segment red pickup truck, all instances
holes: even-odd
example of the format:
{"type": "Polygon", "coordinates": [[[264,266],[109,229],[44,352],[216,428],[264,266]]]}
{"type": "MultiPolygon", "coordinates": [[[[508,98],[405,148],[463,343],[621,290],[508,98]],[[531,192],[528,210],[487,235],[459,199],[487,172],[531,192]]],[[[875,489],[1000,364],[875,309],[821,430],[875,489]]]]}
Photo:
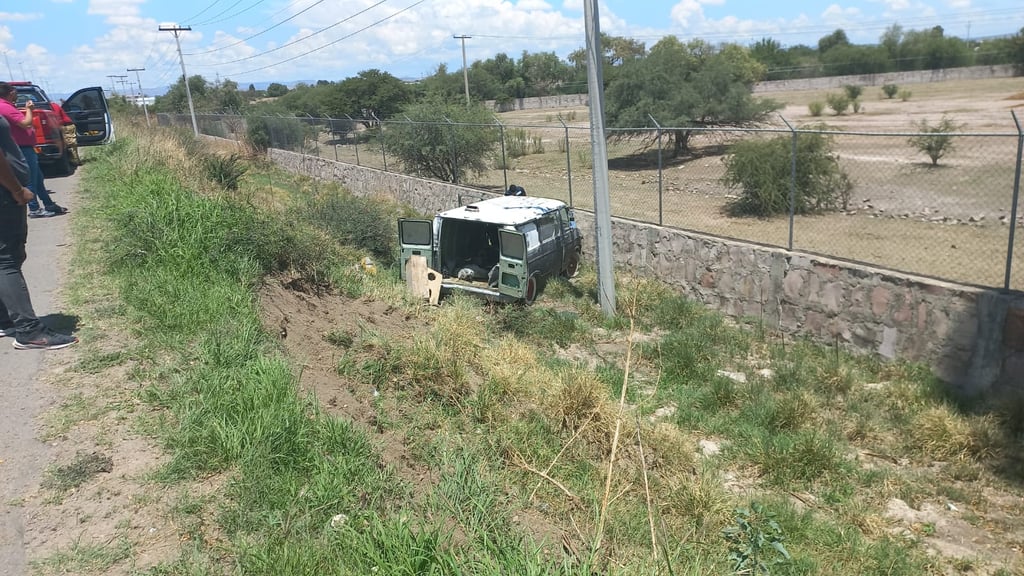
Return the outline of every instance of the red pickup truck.
{"type": "MultiPolygon", "coordinates": [[[[22,108],[28,100],[33,100],[33,120],[36,136],[35,148],[39,158],[40,166],[51,167],[59,174],[70,174],[73,170],[70,151],[65,146],[61,117],[52,108],[51,101],[42,88],[29,82],[9,82],[17,91],[16,105],[22,108]]],[[[62,107],[76,126],[77,139],[79,146],[101,144],[113,139],[113,131],[106,100],[101,87],[89,87],[77,91],[64,101],[62,107]]]]}

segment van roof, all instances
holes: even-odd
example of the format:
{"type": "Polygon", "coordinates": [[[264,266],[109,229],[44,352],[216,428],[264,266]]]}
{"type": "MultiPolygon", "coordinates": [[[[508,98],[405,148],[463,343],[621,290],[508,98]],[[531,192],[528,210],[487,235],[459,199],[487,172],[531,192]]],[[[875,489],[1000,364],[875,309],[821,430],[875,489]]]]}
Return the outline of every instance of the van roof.
{"type": "Polygon", "coordinates": [[[533,220],[540,216],[566,206],[564,202],[552,199],[526,196],[501,196],[438,213],[438,217],[487,222],[504,225],[518,225],[533,220]]]}

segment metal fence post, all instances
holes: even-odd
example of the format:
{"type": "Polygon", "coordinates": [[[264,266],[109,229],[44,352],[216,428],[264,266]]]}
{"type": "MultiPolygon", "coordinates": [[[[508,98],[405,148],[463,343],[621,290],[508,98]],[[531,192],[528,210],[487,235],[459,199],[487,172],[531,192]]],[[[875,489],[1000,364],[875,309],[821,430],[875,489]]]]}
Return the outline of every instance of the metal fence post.
{"type": "Polygon", "coordinates": [[[658,163],[658,222],[659,226],[663,226],[663,163],[662,140],[662,128],[652,114],[647,115],[655,125],[657,129],[658,163]]]}
{"type": "Polygon", "coordinates": [[[313,136],[315,147],[316,156],[319,158],[321,154],[319,146],[319,130],[316,124],[316,119],[311,115],[307,113],[306,115],[310,120],[309,126],[310,132],[313,136]]]}
{"type": "Polygon", "coordinates": [[[330,136],[333,143],[334,153],[336,162],[338,161],[337,140],[335,136],[335,128],[334,119],[329,116],[325,115],[323,119],[327,128],[328,126],[328,133],[330,136]]]}
{"type": "Polygon", "coordinates": [[[386,173],[388,171],[384,141],[384,125],[383,121],[378,118],[374,112],[371,112],[371,115],[378,124],[378,130],[380,146],[382,156],[383,164],[383,169],[386,173]]]}
{"type": "Polygon", "coordinates": [[[792,251],[794,243],[793,241],[794,237],[796,184],[797,134],[795,129],[781,114],[780,117],[792,133],[791,170],[791,175],[789,201],[789,228],[787,249],[792,251]]]}
{"type": "Polygon", "coordinates": [[[1011,110],[1011,114],[1016,126],[1018,133],[1018,146],[1012,200],[1008,246],[1004,285],[1004,290],[1010,291],[1012,266],[1015,237],[1015,232],[1017,225],[1017,209],[1019,200],[1020,184],[1022,164],[1022,153],[1024,153],[1024,131],[1018,118],[1014,110],[1011,110]]]}
{"type": "Polygon", "coordinates": [[[504,187],[503,190],[508,190],[507,165],[505,135],[504,126],[500,121],[496,115],[494,117],[496,123],[499,128],[501,150],[502,166],[504,187]]]}
{"type": "MultiPolygon", "coordinates": [[[[356,134],[353,138],[355,155],[356,159],[356,165],[361,166],[359,157],[358,134],[356,134]]],[[[354,128],[357,123],[350,115],[346,114],[345,116],[350,122],[349,126],[349,130],[346,135],[351,132],[355,132],[354,128]]]]}
{"type": "Polygon", "coordinates": [[[458,171],[459,173],[458,165],[457,152],[455,140],[455,124],[446,116],[444,116],[445,121],[449,124],[449,146],[452,159],[452,165],[453,167],[451,176],[453,184],[458,184],[458,171]]]}
{"type": "Polygon", "coordinates": [[[562,118],[560,113],[556,116],[563,127],[565,140],[566,152],[567,179],[568,181],[568,206],[573,207],[572,169],[571,156],[571,150],[568,127],[562,118]]]}

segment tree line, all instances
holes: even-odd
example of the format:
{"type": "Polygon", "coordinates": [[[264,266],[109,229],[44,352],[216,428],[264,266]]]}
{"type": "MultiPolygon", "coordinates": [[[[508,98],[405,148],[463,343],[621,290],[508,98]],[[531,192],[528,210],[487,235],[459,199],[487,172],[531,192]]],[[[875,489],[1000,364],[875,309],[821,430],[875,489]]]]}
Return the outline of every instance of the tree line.
{"type": "MultiPolygon", "coordinates": [[[[951,68],[973,65],[1013,64],[1024,75],[1024,28],[1012,36],[989,39],[964,39],[946,34],[941,25],[925,30],[907,30],[895,23],[884,31],[876,44],[852,44],[842,28],[820,38],[816,46],[800,45],[785,47],[772,37],[763,38],[746,47],[732,42],[715,45],[699,39],[686,43],[692,59],[724,53],[729,60],[744,67],[740,75],[746,83],[769,80],[951,68]]],[[[187,79],[198,111],[240,111],[248,108],[269,113],[293,113],[320,116],[388,116],[414,101],[435,100],[454,101],[464,97],[464,81],[461,70],[449,71],[445,64],[439,64],[432,75],[410,84],[385,71],[370,69],[339,81],[320,80],[313,84],[300,84],[290,89],[277,82],[260,91],[250,84],[247,90],[241,90],[236,82],[229,80],[213,83],[198,75],[187,79]]],[[[518,59],[505,53],[471,63],[467,72],[471,99],[505,102],[520,98],[585,92],[587,86],[585,49],[579,48],[563,60],[553,52],[522,53],[518,59]]],[[[674,37],[666,37],[649,48],[642,41],[602,34],[605,88],[613,87],[620,76],[634,74],[637,61],[657,60],[666,42],[680,42],[674,37]]],[[[183,80],[179,79],[165,95],[156,98],[155,111],[183,113],[188,110],[183,80]]]]}

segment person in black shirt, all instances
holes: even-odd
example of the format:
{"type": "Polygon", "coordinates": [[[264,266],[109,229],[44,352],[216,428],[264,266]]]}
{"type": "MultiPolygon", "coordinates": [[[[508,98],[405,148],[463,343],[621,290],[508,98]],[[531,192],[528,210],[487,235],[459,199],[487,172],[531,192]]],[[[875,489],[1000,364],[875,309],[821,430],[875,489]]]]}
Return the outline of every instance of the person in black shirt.
{"type": "Polygon", "coordinates": [[[26,246],[28,229],[26,204],[35,197],[26,186],[30,179],[28,165],[18,146],[13,141],[7,120],[0,117],[0,337],[14,336],[13,346],[17,349],[58,349],[67,347],[78,341],[76,337],[55,332],[46,326],[36,317],[21,267],[26,259],[26,246]]]}

